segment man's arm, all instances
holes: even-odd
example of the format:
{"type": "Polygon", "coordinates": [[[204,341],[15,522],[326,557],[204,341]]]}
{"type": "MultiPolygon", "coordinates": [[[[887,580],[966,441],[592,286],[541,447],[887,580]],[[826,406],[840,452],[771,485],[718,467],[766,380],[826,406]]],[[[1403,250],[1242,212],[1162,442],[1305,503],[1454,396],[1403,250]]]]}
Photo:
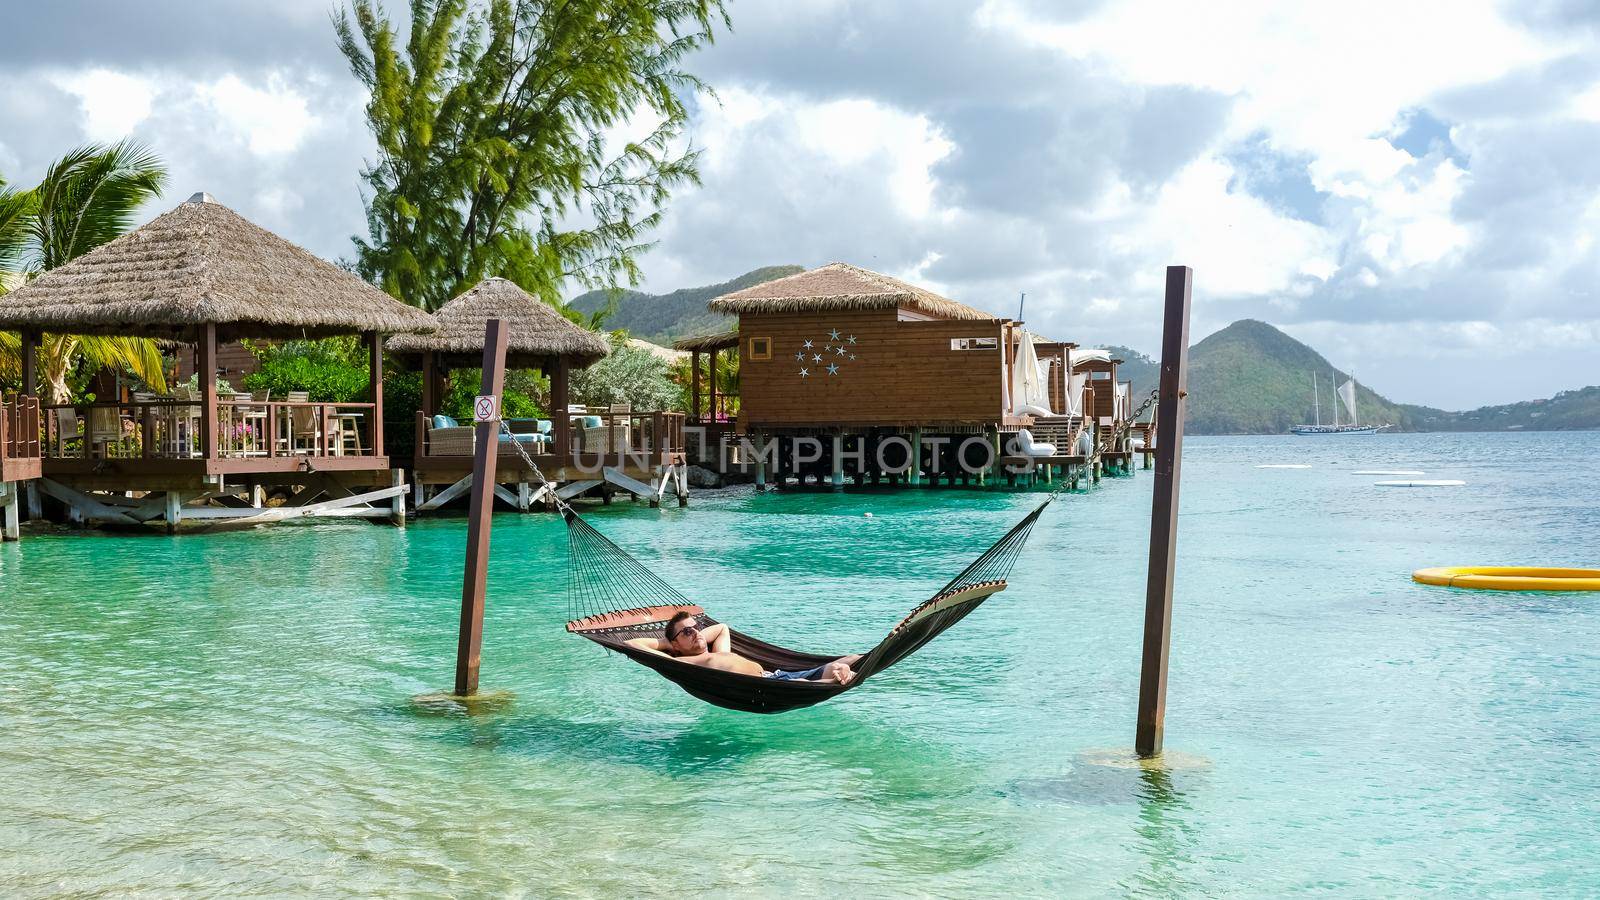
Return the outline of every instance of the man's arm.
{"type": "Polygon", "coordinates": [[[662,655],[671,655],[666,652],[669,649],[667,644],[663,640],[655,638],[636,638],[625,641],[626,644],[633,647],[662,655]]]}
{"type": "Polygon", "coordinates": [[[731,652],[731,638],[730,631],[725,624],[718,623],[707,628],[703,636],[711,652],[724,653],[731,652]]]}

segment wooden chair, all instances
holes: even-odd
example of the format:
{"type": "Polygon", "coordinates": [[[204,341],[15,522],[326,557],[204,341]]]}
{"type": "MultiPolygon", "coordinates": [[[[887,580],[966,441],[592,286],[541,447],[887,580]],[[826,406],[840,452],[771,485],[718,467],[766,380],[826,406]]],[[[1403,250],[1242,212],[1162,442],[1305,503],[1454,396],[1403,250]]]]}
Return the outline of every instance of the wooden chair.
{"type": "MultiPolygon", "coordinates": [[[[289,452],[298,453],[315,453],[322,430],[317,407],[307,405],[301,406],[297,405],[290,408],[287,440],[289,452]]],[[[309,404],[309,393],[302,391],[291,391],[287,393],[287,401],[292,404],[309,404]]]]}
{"type": "Polygon", "coordinates": [[[62,458],[66,457],[66,441],[80,439],[84,436],[76,410],[70,407],[58,407],[54,409],[55,423],[54,448],[56,456],[62,458]]]}
{"type": "MultiPolygon", "coordinates": [[[[95,455],[101,458],[115,458],[123,455],[123,420],[119,408],[104,406],[95,406],[89,408],[89,436],[88,443],[93,449],[95,455]]],[[[87,451],[85,457],[90,455],[87,451]]]]}

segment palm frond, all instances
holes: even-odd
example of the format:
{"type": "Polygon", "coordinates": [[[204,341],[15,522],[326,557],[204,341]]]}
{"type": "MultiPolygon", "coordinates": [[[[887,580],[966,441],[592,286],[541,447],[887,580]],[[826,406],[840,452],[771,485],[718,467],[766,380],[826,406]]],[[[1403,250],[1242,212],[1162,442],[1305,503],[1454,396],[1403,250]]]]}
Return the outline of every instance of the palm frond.
{"type": "Polygon", "coordinates": [[[76,337],[76,349],[84,360],[95,366],[125,370],[143,381],[155,391],[166,391],[166,384],[163,363],[159,349],[154,341],[145,338],[90,336],[76,337]]]}

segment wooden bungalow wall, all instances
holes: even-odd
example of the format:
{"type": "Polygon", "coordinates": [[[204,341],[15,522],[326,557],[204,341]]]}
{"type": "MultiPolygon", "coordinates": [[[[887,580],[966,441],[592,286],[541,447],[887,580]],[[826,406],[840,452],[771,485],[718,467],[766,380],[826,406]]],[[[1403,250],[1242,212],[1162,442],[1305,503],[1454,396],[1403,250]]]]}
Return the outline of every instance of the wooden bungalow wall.
{"type": "Polygon", "coordinates": [[[822,313],[747,314],[740,317],[740,370],[741,424],[749,428],[797,426],[921,426],[994,424],[1002,414],[1002,366],[1000,350],[951,350],[952,338],[1001,338],[999,321],[899,321],[896,309],[822,313]],[[849,349],[843,359],[833,350],[821,364],[814,361],[836,328],[849,349]],[[751,341],[756,338],[771,338],[771,360],[751,359],[751,341]],[[804,361],[797,359],[807,339],[814,342],[804,361]],[[838,375],[827,374],[828,362],[839,364],[838,375]],[[810,373],[806,378],[798,374],[803,367],[810,373]]]}

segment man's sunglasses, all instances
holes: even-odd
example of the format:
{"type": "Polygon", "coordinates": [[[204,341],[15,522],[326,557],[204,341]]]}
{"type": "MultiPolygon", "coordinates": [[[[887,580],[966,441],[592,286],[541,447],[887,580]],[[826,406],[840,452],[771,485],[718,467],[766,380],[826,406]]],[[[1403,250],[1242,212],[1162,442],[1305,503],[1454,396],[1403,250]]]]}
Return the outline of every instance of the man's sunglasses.
{"type": "Polygon", "coordinates": [[[699,633],[701,629],[698,625],[688,625],[679,629],[673,634],[668,635],[667,639],[669,643],[674,641],[685,634],[694,633],[699,633]]]}

